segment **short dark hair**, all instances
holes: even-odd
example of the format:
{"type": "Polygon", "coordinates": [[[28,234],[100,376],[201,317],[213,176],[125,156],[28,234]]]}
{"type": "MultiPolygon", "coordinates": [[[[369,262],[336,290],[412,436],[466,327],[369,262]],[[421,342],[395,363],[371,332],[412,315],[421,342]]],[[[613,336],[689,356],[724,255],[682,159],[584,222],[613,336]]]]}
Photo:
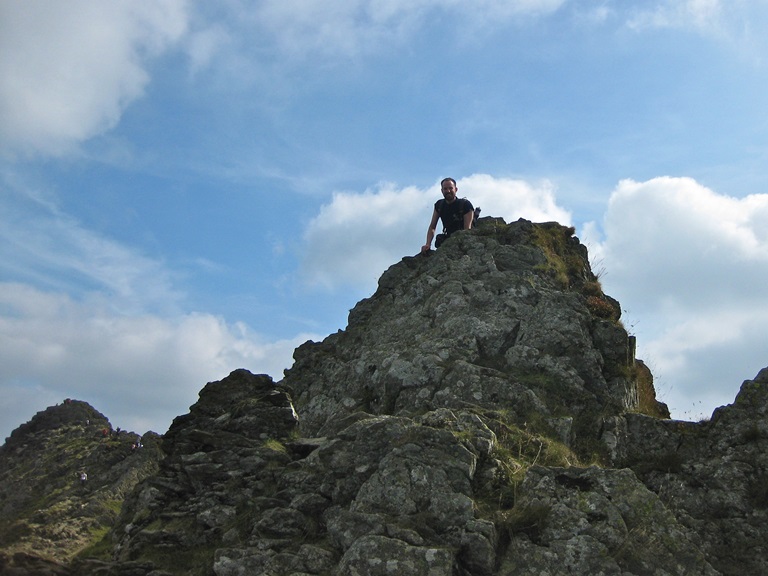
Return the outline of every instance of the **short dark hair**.
{"type": "Polygon", "coordinates": [[[450,177],[447,177],[440,181],[441,186],[441,188],[444,183],[444,182],[449,181],[453,183],[455,187],[456,186],[457,186],[456,180],[450,177]]]}

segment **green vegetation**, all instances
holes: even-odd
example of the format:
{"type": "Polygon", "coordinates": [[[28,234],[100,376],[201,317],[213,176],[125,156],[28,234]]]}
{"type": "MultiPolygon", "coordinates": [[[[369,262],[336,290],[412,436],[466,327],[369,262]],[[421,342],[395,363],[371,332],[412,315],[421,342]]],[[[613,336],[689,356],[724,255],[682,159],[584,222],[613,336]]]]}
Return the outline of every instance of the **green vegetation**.
{"type": "Polygon", "coordinates": [[[600,297],[605,296],[601,284],[597,279],[593,281],[588,281],[583,284],[581,288],[581,293],[588,297],[600,297]]]}
{"type": "Polygon", "coordinates": [[[288,454],[288,451],[284,444],[283,444],[277,440],[273,439],[266,439],[263,444],[264,447],[270,450],[284,454],[288,454]]]}
{"type": "Polygon", "coordinates": [[[107,510],[111,511],[115,516],[119,515],[123,504],[123,500],[111,499],[113,500],[106,500],[102,502],[102,506],[107,510]]]}
{"type": "Polygon", "coordinates": [[[545,265],[541,265],[540,269],[548,273],[563,290],[581,284],[591,276],[584,254],[574,249],[571,239],[576,229],[572,227],[565,228],[559,225],[536,224],[533,228],[533,238],[536,245],[542,250],[547,262],[545,265]]]}
{"type": "Polygon", "coordinates": [[[496,460],[500,473],[490,490],[484,494],[479,494],[478,507],[486,513],[509,510],[515,506],[517,489],[529,468],[537,464],[548,466],[566,467],[579,465],[579,460],[575,453],[561,442],[550,436],[543,422],[526,424],[521,427],[511,421],[509,415],[502,411],[484,414],[486,422],[496,435],[497,443],[491,455],[496,460]]]}
{"type": "Polygon", "coordinates": [[[572,226],[567,228],[553,224],[538,224],[533,227],[533,242],[541,249],[547,262],[535,268],[552,278],[562,290],[577,289],[585,298],[587,307],[591,314],[597,318],[615,322],[619,321],[621,311],[616,302],[605,295],[598,279],[591,271],[585,250],[573,236],[575,230],[572,226]]]}
{"type": "Polygon", "coordinates": [[[480,514],[493,519],[501,531],[503,537],[507,538],[516,533],[524,533],[535,541],[545,525],[550,511],[547,505],[534,503],[523,507],[517,500],[518,489],[530,467],[537,465],[563,467],[577,466],[581,464],[576,454],[560,441],[553,438],[547,424],[542,420],[520,426],[514,423],[505,411],[497,411],[483,415],[486,422],[496,435],[497,443],[490,456],[496,461],[497,475],[492,483],[478,488],[476,495],[476,505],[480,514]]]}
{"type": "Polygon", "coordinates": [[[613,305],[603,297],[591,295],[586,298],[586,305],[592,315],[606,320],[617,321],[618,317],[615,306],[613,305]]]}
{"type": "Polygon", "coordinates": [[[90,530],[91,538],[91,543],[79,552],[76,557],[79,558],[94,558],[106,561],[111,559],[113,548],[110,532],[110,527],[106,526],[95,528],[90,530]]]}

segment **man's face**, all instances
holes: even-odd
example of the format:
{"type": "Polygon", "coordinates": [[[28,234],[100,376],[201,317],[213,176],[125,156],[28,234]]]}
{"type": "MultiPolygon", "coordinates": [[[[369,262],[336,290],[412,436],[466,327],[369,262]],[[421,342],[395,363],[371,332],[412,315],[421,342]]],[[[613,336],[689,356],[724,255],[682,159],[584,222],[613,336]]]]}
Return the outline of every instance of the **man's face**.
{"type": "Polygon", "coordinates": [[[456,195],[458,190],[455,184],[451,180],[447,180],[441,184],[441,190],[446,202],[451,203],[456,199],[456,195]]]}

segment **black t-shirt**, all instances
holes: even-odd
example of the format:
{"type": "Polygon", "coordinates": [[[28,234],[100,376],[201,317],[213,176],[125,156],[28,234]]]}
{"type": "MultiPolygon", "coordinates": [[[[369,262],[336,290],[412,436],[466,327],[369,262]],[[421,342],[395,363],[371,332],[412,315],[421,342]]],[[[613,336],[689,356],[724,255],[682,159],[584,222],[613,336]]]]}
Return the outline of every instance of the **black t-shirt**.
{"type": "Polygon", "coordinates": [[[435,204],[435,209],[439,215],[442,222],[445,233],[449,235],[455,231],[464,229],[464,215],[474,210],[473,206],[469,200],[465,198],[458,198],[450,204],[443,199],[438,200],[435,204]]]}

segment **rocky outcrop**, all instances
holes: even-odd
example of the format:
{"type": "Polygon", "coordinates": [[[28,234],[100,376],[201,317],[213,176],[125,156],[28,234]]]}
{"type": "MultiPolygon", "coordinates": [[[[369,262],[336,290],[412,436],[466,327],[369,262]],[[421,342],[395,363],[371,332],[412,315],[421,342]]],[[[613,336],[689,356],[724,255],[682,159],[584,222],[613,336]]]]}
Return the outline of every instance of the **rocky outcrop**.
{"type": "Polygon", "coordinates": [[[596,436],[601,417],[637,409],[639,404],[634,373],[634,347],[619,321],[619,304],[604,294],[589,267],[587,252],[570,229],[554,223],[536,225],[523,220],[505,226],[500,220],[485,219],[477,232],[453,236],[446,249],[404,260],[383,273],[377,292],[351,310],[348,328],[319,343],[308,343],[296,349],[294,366],[285,374],[284,385],[292,389],[301,415],[301,430],[306,435],[325,434],[343,414],[359,410],[374,414],[414,415],[443,407],[505,409],[516,423],[545,420],[568,441],[582,442],[596,436]]]}
{"type": "MultiPolygon", "coordinates": [[[[294,434],[298,418],[286,393],[278,389],[269,376],[255,376],[244,370],[238,370],[220,382],[210,383],[200,392],[200,398],[188,414],[175,419],[163,440],[163,449],[167,454],[157,474],[146,480],[126,501],[113,538],[116,559],[121,562],[147,560],[173,573],[192,574],[198,566],[212,566],[217,548],[225,548],[228,543],[246,546],[256,525],[269,529],[263,516],[278,500],[273,496],[282,490],[280,477],[295,458],[285,444],[294,434]]],[[[282,538],[299,535],[304,527],[282,517],[288,523],[282,527],[282,538]]]]}
{"type": "MultiPolygon", "coordinates": [[[[220,576],[242,574],[495,574],[510,562],[508,550],[527,534],[509,527],[529,464],[571,467],[604,451],[598,440],[604,417],[640,408],[631,340],[618,322],[618,304],[603,294],[590,270],[585,250],[569,229],[556,224],[504,223],[490,218],[476,233],[456,235],[436,253],[404,259],[385,273],[375,294],[352,309],[347,329],[319,343],[306,343],[295,352],[296,363],[281,382],[239,371],[205,387],[189,414],[174,421],[163,444],[168,456],[157,475],[144,482],[127,503],[114,536],[118,562],[151,560],[158,570],[189,574],[201,566],[220,576]]],[[[584,557],[603,555],[627,527],[616,525],[614,539],[581,552],[584,557]]],[[[632,474],[621,486],[622,494],[641,491],[644,499],[655,498],[632,474]]]]}
{"type": "Polygon", "coordinates": [[[61,568],[78,575],[353,576],[496,576],[557,574],[678,575],[757,574],[767,572],[761,551],[766,537],[765,445],[768,375],[745,383],[735,404],[718,410],[710,422],[692,423],[665,420],[666,407],[656,401],[650,371],[634,357],[634,341],[619,323],[619,304],[604,293],[573,230],[554,223],[536,224],[484,218],[476,231],[456,233],[436,252],[403,259],[382,275],[377,292],[351,310],[348,327],[318,343],[308,342],[295,351],[295,363],[280,382],[241,369],[205,386],[188,414],[176,418],[162,441],[163,461],[128,494],[112,530],[96,546],[61,568]]]}
{"type": "Polygon", "coordinates": [[[766,527],[768,523],[768,391],[768,367],[751,380],[745,381],[734,403],[716,410],[711,419],[695,423],[653,419],[635,413],[608,419],[603,436],[610,446],[613,465],[630,467],[644,483],[657,494],[683,525],[696,535],[698,544],[721,574],[768,574],[768,557],[766,545],[766,527]]]}
{"type": "Polygon", "coordinates": [[[647,489],[632,472],[626,469],[582,468],[548,468],[533,466],[526,475],[512,517],[511,530],[525,533],[527,537],[512,537],[504,554],[497,574],[506,576],[552,574],[655,574],[718,575],[695,542],[693,535],[660,500],[657,494],[647,489]]]}
{"type": "Polygon", "coordinates": [[[39,412],[27,423],[14,430],[0,450],[0,573],[39,574],[56,574],[65,572],[65,564],[102,536],[113,526],[123,501],[140,481],[155,472],[160,456],[156,434],[150,433],[141,438],[141,448],[137,448],[140,437],[136,434],[114,430],[106,417],[85,402],[67,399],[62,403],[39,412]]]}

